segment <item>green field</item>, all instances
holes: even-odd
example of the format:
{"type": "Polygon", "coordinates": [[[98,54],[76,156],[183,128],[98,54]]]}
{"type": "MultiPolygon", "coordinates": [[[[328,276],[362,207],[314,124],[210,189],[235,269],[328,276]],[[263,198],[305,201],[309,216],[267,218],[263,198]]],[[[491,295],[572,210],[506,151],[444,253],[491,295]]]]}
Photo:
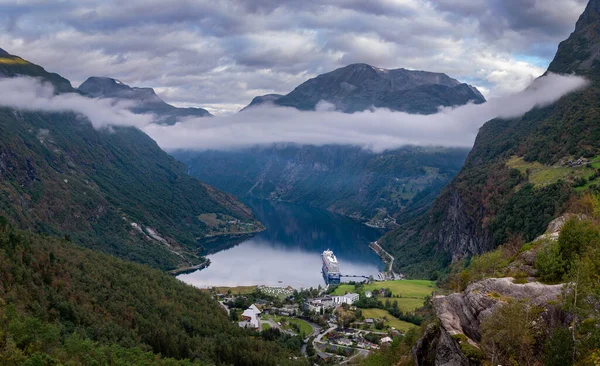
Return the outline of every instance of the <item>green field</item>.
{"type": "MultiPolygon", "coordinates": [[[[435,282],[427,280],[398,280],[394,281],[382,281],[364,285],[363,287],[365,291],[374,291],[383,288],[388,288],[392,291],[393,295],[408,297],[423,298],[431,294],[435,289],[435,282]]],[[[346,284],[342,284],[336,288],[333,294],[338,296],[350,292],[354,292],[354,285],[346,284]]]]}
{"type": "Polygon", "coordinates": [[[297,324],[300,329],[300,335],[307,336],[311,334],[313,330],[312,326],[307,322],[301,319],[288,317],[278,316],[265,316],[266,319],[270,319],[276,322],[282,322],[282,329],[286,330],[290,330],[295,331],[291,327],[286,324],[297,324]],[[284,322],[281,321],[284,320],[284,322]]]}
{"type": "Polygon", "coordinates": [[[213,289],[218,293],[223,294],[227,294],[230,290],[232,295],[244,294],[248,294],[252,293],[256,290],[257,286],[239,286],[237,287],[214,287],[213,289]]]}
{"type": "Polygon", "coordinates": [[[263,323],[261,326],[261,327],[262,330],[266,330],[271,328],[271,325],[267,323],[263,323]]]}
{"type": "MultiPolygon", "coordinates": [[[[507,162],[507,166],[518,170],[525,175],[529,169],[529,182],[537,186],[543,186],[555,183],[560,180],[563,180],[572,182],[579,178],[588,178],[594,174],[594,169],[587,166],[570,167],[564,166],[548,166],[535,162],[526,162],[523,158],[514,156],[507,162]]],[[[597,164],[600,167],[598,159],[594,159],[592,161],[592,165],[595,169],[597,164]]]]}
{"type": "Polygon", "coordinates": [[[387,320],[384,321],[384,325],[388,325],[400,331],[404,331],[405,332],[416,326],[416,325],[400,320],[396,318],[390,314],[386,310],[380,309],[362,309],[362,313],[365,318],[382,319],[385,317],[387,320]]]}

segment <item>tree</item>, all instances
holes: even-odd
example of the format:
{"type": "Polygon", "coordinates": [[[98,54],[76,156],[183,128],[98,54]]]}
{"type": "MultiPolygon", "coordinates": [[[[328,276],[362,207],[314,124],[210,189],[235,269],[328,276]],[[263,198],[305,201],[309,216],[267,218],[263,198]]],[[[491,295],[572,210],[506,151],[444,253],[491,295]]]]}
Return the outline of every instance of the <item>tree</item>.
{"type": "Polygon", "coordinates": [[[567,263],[564,259],[561,253],[560,245],[557,241],[547,240],[542,245],[544,246],[539,251],[536,258],[535,266],[538,271],[539,275],[543,281],[552,282],[557,282],[561,280],[565,274],[567,265],[567,263]]]}
{"type": "Polygon", "coordinates": [[[545,366],[567,366],[573,364],[573,358],[572,358],[574,347],[574,342],[569,329],[564,327],[556,327],[553,331],[544,348],[544,355],[543,357],[545,366]]]}
{"type": "Polygon", "coordinates": [[[524,365],[531,364],[535,357],[533,350],[535,340],[533,332],[533,323],[538,317],[540,313],[540,309],[528,303],[513,300],[500,307],[484,320],[481,325],[482,340],[482,344],[490,357],[493,365],[500,364],[515,364],[524,365]]]}

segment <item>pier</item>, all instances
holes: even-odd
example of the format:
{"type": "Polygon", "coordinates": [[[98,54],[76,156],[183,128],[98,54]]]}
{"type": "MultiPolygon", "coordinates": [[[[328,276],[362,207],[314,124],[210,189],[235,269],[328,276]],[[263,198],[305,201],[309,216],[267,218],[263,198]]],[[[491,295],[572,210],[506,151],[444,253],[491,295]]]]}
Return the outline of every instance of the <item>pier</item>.
{"type": "Polygon", "coordinates": [[[351,277],[364,278],[369,279],[370,277],[371,276],[359,275],[340,275],[340,277],[351,277]]]}

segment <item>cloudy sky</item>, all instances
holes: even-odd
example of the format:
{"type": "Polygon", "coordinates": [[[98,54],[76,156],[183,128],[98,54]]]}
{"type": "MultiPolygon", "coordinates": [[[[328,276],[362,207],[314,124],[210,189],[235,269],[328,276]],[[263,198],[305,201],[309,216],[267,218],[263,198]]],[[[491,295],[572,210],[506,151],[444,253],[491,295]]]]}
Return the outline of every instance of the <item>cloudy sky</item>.
{"type": "Polygon", "coordinates": [[[112,76],[134,86],[152,86],[166,102],[182,106],[201,106],[216,114],[229,114],[249,103],[254,96],[269,93],[287,93],[306,79],[351,63],[362,62],[385,68],[407,68],[441,72],[477,86],[488,97],[502,96],[521,90],[544,71],[555,53],[558,43],[569,35],[588,0],[250,0],[135,0],[121,1],[67,0],[57,1],[35,0],[0,0],[0,47],[67,77],[76,87],[89,76],[112,76]]]}

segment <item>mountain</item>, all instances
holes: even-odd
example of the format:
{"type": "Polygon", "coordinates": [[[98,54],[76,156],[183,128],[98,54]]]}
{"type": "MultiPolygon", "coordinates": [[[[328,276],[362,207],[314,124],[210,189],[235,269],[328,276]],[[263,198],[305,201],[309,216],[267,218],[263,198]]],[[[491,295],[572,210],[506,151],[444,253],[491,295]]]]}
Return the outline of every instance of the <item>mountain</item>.
{"type": "Polygon", "coordinates": [[[264,340],[259,334],[238,327],[221,307],[208,293],[188,285],[163,272],[80,247],[64,239],[35,235],[8,227],[5,217],[0,217],[0,271],[2,278],[0,285],[0,336],[0,364],[5,365],[261,365],[305,365],[305,360],[300,355],[301,340],[284,334],[264,340]]]}
{"type": "Polygon", "coordinates": [[[56,93],[73,92],[74,90],[71,84],[68,80],[57,74],[48,72],[42,67],[29,62],[17,56],[12,55],[0,48],[0,77],[9,77],[22,76],[39,77],[52,84],[54,86],[56,93]]]}
{"type": "Polygon", "coordinates": [[[387,108],[393,110],[416,114],[435,114],[440,106],[453,106],[466,104],[471,101],[478,104],[486,101],[483,95],[475,88],[451,78],[445,74],[401,69],[386,70],[365,64],[353,64],[318,76],[305,82],[286,95],[279,97],[273,94],[255,98],[246,108],[268,102],[281,106],[293,107],[302,110],[314,110],[319,101],[326,101],[333,104],[337,110],[347,113],[351,113],[372,108],[387,108]]]}
{"type": "Polygon", "coordinates": [[[442,193],[429,212],[386,236],[382,241],[385,248],[396,254],[397,270],[416,275],[425,275],[451,262],[488,251],[510,241],[531,241],[543,232],[547,224],[565,210],[573,195],[581,191],[596,190],[600,155],[600,126],[597,122],[600,114],[600,65],[598,61],[600,46],[600,0],[591,0],[578,22],[575,30],[568,39],[560,44],[556,55],[547,72],[580,75],[591,81],[587,88],[564,97],[551,106],[533,110],[519,118],[508,120],[497,119],[487,122],[481,129],[462,170],[442,193]]]}
{"type": "Polygon", "coordinates": [[[176,123],[178,118],[193,117],[206,117],[213,116],[207,111],[200,108],[178,108],[168,104],[158,97],[152,88],[147,88],[131,87],[115,79],[104,77],[89,77],[83,84],[79,86],[78,90],[90,96],[98,98],[113,98],[133,101],[137,105],[131,110],[136,113],[152,113],[158,116],[162,123],[171,125],[176,123]]]}
{"type": "MultiPolygon", "coordinates": [[[[232,151],[174,151],[173,156],[186,163],[190,174],[234,195],[273,199],[315,206],[365,221],[376,227],[394,227],[397,218],[407,219],[406,214],[412,215],[427,208],[440,191],[461,168],[467,153],[467,149],[407,147],[377,154],[354,146],[299,146],[290,143],[266,147],[257,147],[232,151]]],[[[375,106],[416,113],[435,113],[439,106],[460,105],[473,101],[479,103],[486,101],[477,90],[444,74],[419,71],[379,69],[365,64],[355,64],[321,75],[302,84],[285,96],[273,94],[255,98],[244,110],[266,103],[306,110],[314,109],[317,103],[322,100],[335,104],[336,108],[347,113],[365,110],[375,106]]]]}
{"type": "Polygon", "coordinates": [[[265,94],[267,95],[259,96],[255,97],[248,106],[244,107],[241,111],[242,111],[255,106],[268,103],[272,103],[284,96],[280,94],[265,94]]]}
{"type": "MultiPolygon", "coordinates": [[[[7,216],[14,225],[43,234],[64,236],[79,244],[127,259],[165,269],[171,269],[203,263],[198,254],[202,248],[198,240],[216,235],[240,234],[262,229],[250,210],[235,198],[217,190],[187,175],[184,166],[161,150],[151,138],[136,128],[116,127],[109,129],[94,129],[89,121],[74,113],[25,112],[8,108],[0,108],[0,215],[7,216]],[[228,223],[236,220],[249,225],[241,227],[228,223]]],[[[15,56],[1,58],[3,76],[21,75],[39,77],[61,87],[58,91],[74,92],[69,81],[15,56]]]]}
{"type": "Polygon", "coordinates": [[[378,154],[357,147],[332,145],[317,146],[277,145],[229,151],[176,151],[171,154],[187,165],[189,174],[228,192],[241,197],[257,197],[311,205],[368,222],[374,227],[394,227],[394,218],[401,214],[428,207],[440,190],[461,168],[467,153],[467,149],[407,147],[378,154]]]}

